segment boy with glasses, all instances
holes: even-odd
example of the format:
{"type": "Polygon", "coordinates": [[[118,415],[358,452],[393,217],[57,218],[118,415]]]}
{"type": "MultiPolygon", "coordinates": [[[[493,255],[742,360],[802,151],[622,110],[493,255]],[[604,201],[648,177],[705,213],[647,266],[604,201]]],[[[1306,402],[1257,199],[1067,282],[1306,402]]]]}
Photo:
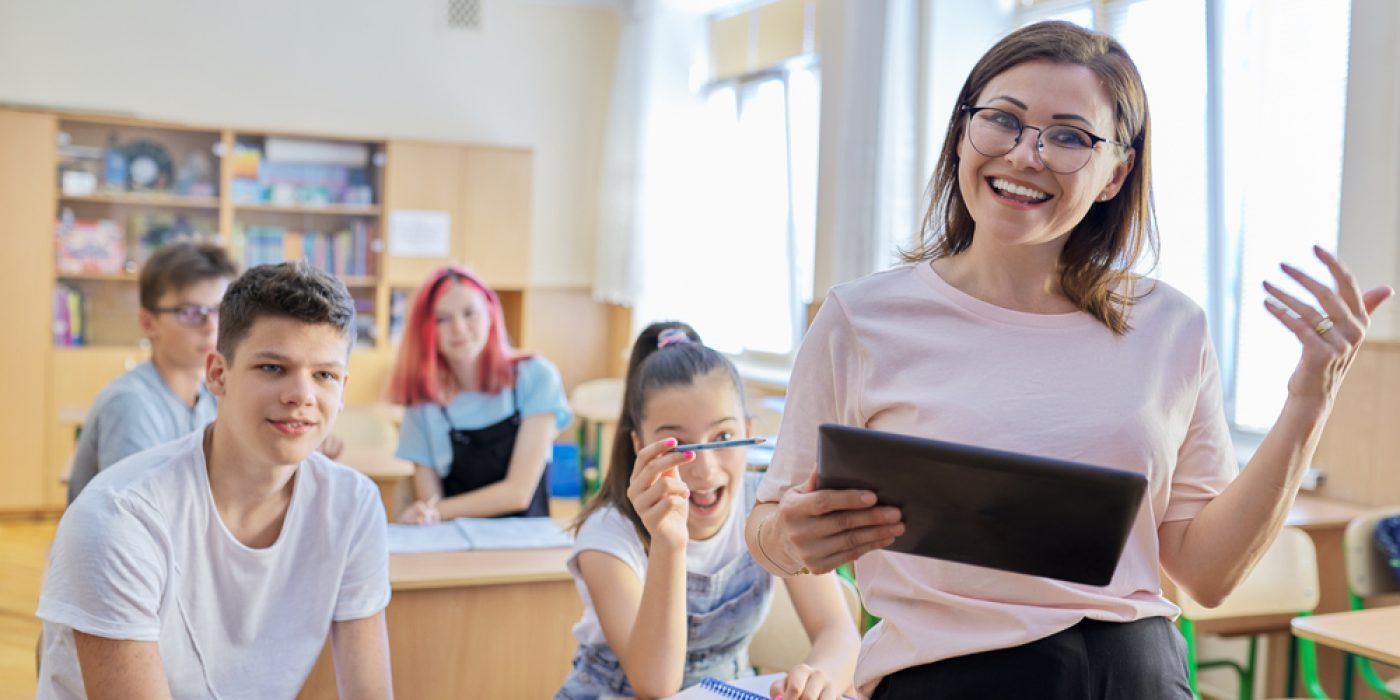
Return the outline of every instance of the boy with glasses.
{"type": "Polygon", "coordinates": [[[106,386],[95,399],[85,419],[73,457],[67,497],[70,504],[98,472],[131,455],[178,438],[202,428],[216,417],[217,404],[204,385],[205,358],[214,349],[218,325],[218,306],[229,283],[238,273],[224,249],[214,245],[176,242],[157,250],[142,268],[139,283],[139,323],[150,344],[151,356],[106,386]]]}
{"type": "Polygon", "coordinates": [[[386,517],[376,488],[368,478],[316,452],[340,410],[355,331],[353,300],[343,283],[300,262],[251,268],[229,286],[219,309],[222,322],[215,351],[208,354],[205,372],[209,392],[219,398],[219,415],[210,426],[136,455],[99,474],[65,514],[57,530],[37,614],[46,623],[38,698],[147,698],[293,698],[301,690],[329,635],[340,698],[392,698],[384,609],[390,601],[386,517]]]}

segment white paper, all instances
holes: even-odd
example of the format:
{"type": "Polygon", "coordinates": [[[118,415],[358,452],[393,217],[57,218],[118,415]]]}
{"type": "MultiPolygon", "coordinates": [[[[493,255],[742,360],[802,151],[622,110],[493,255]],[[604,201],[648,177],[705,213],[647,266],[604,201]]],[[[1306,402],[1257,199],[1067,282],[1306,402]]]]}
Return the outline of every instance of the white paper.
{"type": "Polygon", "coordinates": [[[424,525],[388,524],[388,547],[391,554],[459,551],[471,549],[470,543],[466,538],[462,530],[454,521],[424,525]]]}
{"type": "Polygon", "coordinates": [[[481,550],[560,548],[572,546],[572,537],[550,518],[535,518],[463,518],[426,525],[388,524],[388,546],[391,554],[442,552],[481,550]]]}
{"type": "Polygon", "coordinates": [[[450,215],[446,211],[392,210],[389,215],[388,238],[389,255],[403,257],[430,257],[441,258],[450,256],[450,215]]]}
{"type": "Polygon", "coordinates": [[[461,518],[456,521],[472,549],[484,550],[499,549],[524,549],[566,547],[572,546],[572,538],[552,519],[545,517],[520,517],[516,518],[461,518]]]}

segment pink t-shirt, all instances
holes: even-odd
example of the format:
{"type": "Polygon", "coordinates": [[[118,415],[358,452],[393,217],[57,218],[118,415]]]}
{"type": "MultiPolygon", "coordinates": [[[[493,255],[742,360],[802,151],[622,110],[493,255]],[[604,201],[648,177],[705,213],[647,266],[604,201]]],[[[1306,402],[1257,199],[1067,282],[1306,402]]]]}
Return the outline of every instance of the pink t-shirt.
{"type": "Polygon", "coordinates": [[[864,605],[883,620],[865,636],[855,680],[866,697],[882,677],[897,670],[951,657],[1024,644],[1068,628],[1081,620],[1131,621],[1152,616],[1174,617],[1180,611],[1161,595],[1157,528],[1164,522],[1190,519],[1234,477],[1236,465],[1222,406],[1218,368],[1201,309],[1181,293],[1165,284],[1144,280],[1137,293],[1151,290],[1129,311],[1130,332],[1118,337],[1087,313],[1033,314],[1003,309],[972,297],[944,282],[926,262],[896,268],[832,288],[806,336],[793,369],[776,451],[758,495],[761,501],[777,501],[785,489],[804,482],[815,466],[818,425],[833,422],[1112,467],[1146,474],[1150,487],[1111,584],[1097,587],[882,551],[865,554],[855,565],[864,605]]]}

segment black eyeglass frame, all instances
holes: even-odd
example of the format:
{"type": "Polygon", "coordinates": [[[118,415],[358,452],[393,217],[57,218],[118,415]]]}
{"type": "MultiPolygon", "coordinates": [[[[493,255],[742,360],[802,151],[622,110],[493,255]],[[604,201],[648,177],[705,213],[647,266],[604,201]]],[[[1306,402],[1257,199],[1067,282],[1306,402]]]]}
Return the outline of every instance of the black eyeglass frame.
{"type": "Polygon", "coordinates": [[[154,314],[168,313],[174,314],[177,323],[185,327],[195,329],[202,327],[211,317],[217,317],[219,313],[219,306],[207,306],[199,304],[182,304],[177,306],[167,307],[156,307],[149,309],[154,314]]]}
{"type": "Polygon", "coordinates": [[[1000,108],[989,106],[975,106],[964,104],[959,106],[959,110],[969,121],[976,113],[989,110],[1005,114],[1015,120],[1020,126],[1020,130],[1010,148],[1003,152],[994,154],[983,152],[972,140],[970,134],[970,126],[965,127],[969,132],[969,142],[977,152],[990,158],[1004,156],[1020,144],[1026,129],[1033,129],[1037,130],[1036,149],[1037,155],[1046,169],[1059,174],[1071,174],[1086,167],[1092,158],[1092,153],[1099,143],[1106,143],[1125,148],[1131,147],[1129,144],[1102,137],[1081,127],[1065,124],[1054,124],[1047,126],[1030,126],[1014,114],[1000,108]],[[1045,130],[1054,127],[1073,129],[1090,137],[1090,155],[1083,164],[1073,170],[1063,171],[1052,168],[1046,163],[1042,154],[1044,147],[1043,135],[1045,130]]]}

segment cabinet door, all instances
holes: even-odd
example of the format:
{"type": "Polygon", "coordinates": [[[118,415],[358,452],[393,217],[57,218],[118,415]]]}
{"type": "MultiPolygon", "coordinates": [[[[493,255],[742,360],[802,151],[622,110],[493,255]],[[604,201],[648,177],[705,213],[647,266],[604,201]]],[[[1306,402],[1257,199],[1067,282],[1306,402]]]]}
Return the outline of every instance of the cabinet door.
{"type": "Polygon", "coordinates": [[[493,286],[502,289],[524,289],[530,286],[532,173],[532,156],[529,150],[469,146],[464,148],[462,155],[461,211],[465,236],[465,260],[493,286]]]}
{"type": "Polygon", "coordinates": [[[52,335],[51,320],[53,237],[56,195],[56,119],[51,115],[0,110],[0,251],[0,332],[5,337],[0,343],[0,441],[6,456],[0,463],[0,510],[34,510],[44,506],[49,481],[44,458],[45,417],[50,409],[46,392],[47,362],[52,335]]]}
{"type": "Polygon", "coordinates": [[[463,147],[459,145],[400,141],[388,143],[384,176],[385,180],[384,195],[386,235],[383,262],[383,279],[393,287],[416,288],[434,270],[445,264],[464,260],[463,219],[460,212],[461,172],[463,147]],[[447,256],[410,256],[394,255],[394,212],[403,210],[445,212],[450,218],[451,232],[447,256]]]}

